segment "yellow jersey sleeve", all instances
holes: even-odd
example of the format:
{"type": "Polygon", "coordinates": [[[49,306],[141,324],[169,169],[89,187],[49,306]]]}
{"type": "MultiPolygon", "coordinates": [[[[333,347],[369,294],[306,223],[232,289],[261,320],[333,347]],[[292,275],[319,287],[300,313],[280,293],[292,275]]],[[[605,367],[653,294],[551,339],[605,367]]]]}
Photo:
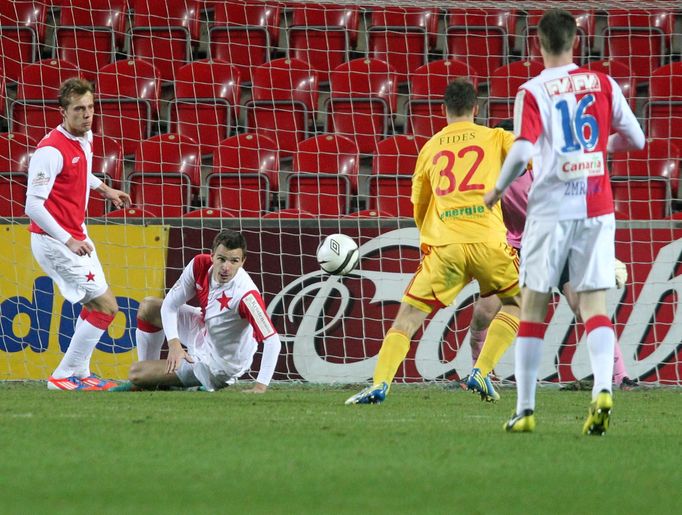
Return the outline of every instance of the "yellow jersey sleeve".
{"type": "Polygon", "coordinates": [[[433,246],[455,243],[466,243],[496,241],[505,241],[506,233],[499,204],[489,211],[483,202],[484,193],[493,188],[498,178],[502,163],[513,142],[513,135],[502,129],[492,129],[469,122],[456,122],[449,125],[430,139],[421,150],[414,171],[411,197],[415,210],[415,221],[420,231],[421,243],[433,246]]]}

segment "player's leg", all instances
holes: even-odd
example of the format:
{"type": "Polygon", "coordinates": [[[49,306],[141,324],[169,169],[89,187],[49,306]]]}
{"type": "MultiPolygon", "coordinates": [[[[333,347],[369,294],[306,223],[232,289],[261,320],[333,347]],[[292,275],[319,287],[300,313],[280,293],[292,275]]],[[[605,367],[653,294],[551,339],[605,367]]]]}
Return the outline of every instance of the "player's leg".
{"type": "Polygon", "coordinates": [[[129,373],[129,381],[136,386],[143,388],[155,388],[159,386],[184,386],[176,372],[167,373],[167,364],[166,360],[149,360],[145,361],[136,362],[132,364],[129,373]]]}
{"type": "Polygon", "coordinates": [[[161,312],[162,299],[154,297],[147,297],[140,303],[137,314],[137,327],[135,335],[138,357],[138,361],[155,360],[160,360],[161,350],[165,337],[162,327],[161,317],[160,310],[161,312]]]}
{"type": "Polygon", "coordinates": [[[520,299],[518,281],[518,259],[516,251],[504,242],[497,243],[472,244],[469,246],[473,256],[474,276],[478,281],[483,297],[494,294],[503,305],[491,322],[482,350],[467,381],[467,388],[480,394],[482,400],[495,401],[499,399],[499,395],[494,389],[489,375],[505,351],[513,342],[518,330],[520,306],[520,299]]]}
{"type": "Polygon", "coordinates": [[[585,325],[586,338],[594,379],[592,394],[592,402],[587,419],[583,427],[583,434],[603,434],[608,427],[611,409],[613,405],[612,394],[612,384],[615,338],[615,333],[606,309],[606,290],[615,287],[615,218],[612,214],[583,220],[573,244],[569,262],[571,282],[578,295],[579,301],[579,309],[585,325]]]}
{"type": "Polygon", "coordinates": [[[501,308],[501,303],[497,296],[491,295],[487,297],[479,297],[474,304],[469,333],[472,356],[472,366],[474,366],[479,356],[487,335],[488,329],[495,316],[501,308]]]}

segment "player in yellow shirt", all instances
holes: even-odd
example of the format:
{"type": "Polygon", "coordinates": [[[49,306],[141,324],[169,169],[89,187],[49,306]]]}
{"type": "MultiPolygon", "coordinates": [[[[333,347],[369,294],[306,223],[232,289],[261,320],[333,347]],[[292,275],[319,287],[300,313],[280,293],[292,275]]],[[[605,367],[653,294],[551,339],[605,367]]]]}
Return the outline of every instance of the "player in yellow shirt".
{"type": "MultiPolygon", "coordinates": [[[[520,297],[518,281],[518,260],[515,250],[506,243],[506,230],[499,205],[487,210],[482,197],[496,182],[504,159],[513,142],[513,135],[502,129],[492,129],[473,123],[478,110],[476,90],[471,83],[463,79],[457,79],[446,87],[443,108],[449,124],[429,140],[421,150],[414,171],[411,197],[416,225],[419,230],[422,260],[405,292],[396,318],[383,340],[373,378],[373,384],[347,400],[345,404],[376,404],[384,400],[398,368],[407,354],[412,337],[431,312],[449,305],[472,279],[478,280],[482,296],[497,295],[503,306],[490,325],[483,352],[491,352],[490,362],[495,363],[514,340],[518,328],[520,297]]],[[[499,398],[487,375],[479,373],[477,389],[485,400],[495,401],[499,398]]]]}

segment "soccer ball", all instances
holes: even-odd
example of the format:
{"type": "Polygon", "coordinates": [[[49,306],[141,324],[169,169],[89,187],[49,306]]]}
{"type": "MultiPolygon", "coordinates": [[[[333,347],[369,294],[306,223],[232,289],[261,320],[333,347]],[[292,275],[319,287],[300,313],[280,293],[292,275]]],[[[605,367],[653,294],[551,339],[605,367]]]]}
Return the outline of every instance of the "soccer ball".
{"type": "Polygon", "coordinates": [[[330,274],[337,275],[345,275],[349,273],[357,266],[359,259],[359,253],[358,246],[354,240],[348,236],[343,234],[331,234],[324,239],[318,246],[316,254],[317,260],[322,270],[330,274]]]}

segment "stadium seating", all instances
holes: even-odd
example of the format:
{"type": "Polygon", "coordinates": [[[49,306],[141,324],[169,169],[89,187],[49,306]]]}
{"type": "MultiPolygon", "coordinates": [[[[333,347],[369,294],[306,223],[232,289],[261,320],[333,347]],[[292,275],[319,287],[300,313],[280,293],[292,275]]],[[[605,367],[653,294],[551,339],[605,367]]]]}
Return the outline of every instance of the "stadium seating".
{"type": "Polygon", "coordinates": [[[304,210],[293,208],[288,208],[270,212],[262,216],[263,219],[314,219],[320,216],[304,210]]]}
{"type": "Polygon", "coordinates": [[[395,70],[398,82],[406,82],[413,71],[427,62],[430,47],[435,46],[438,27],[438,9],[434,8],[404,7],[374,7],[371,16],[366,32],[368,57],[385,61],[395,70]]]}
{"type": "Polygon", "coordinates": [[[669,48],[674,30],[674,13],[670,11],[621,10],[615,9],[607,12],[607,23],[602,33],[605,39],[603,57],[621,61],[631,69],[638,84],[647,82],[654,69],[663,65],[669,48]]]}
{"type": "Polygon", "coordinates": [[[313,69],[317,71],[321,83],[328,83],[330,71],[340,64],[349,60],[349,52],[357,43],[360,9],[356,6],[308,3],[300,4],[296,3],[292,7],[292,23],[287,32],[289,57],[308,62],[313,69]]]}
{"type": "Polygon", "coordinates": [[[411,192],[412,178],[419,151],[428,138],[398,135],[380,141],[377,146],[377,153],[374,157],[372,165],[372,174],[369,179],[369,191],[368,208],[395,217],[413,217],[413,208],[410,198],[411,192]]]}
{"type": "Polygon", "coordinates": [[[272,199],[272,194],[277,192],[279,187],[279,154],[275,142],[265,136],[253,132],[231,137],[221,142],[214,155],[213,170],[206,178],[208,190],[208,206],[215,208],[224,208],[237,212],[242,216],[258,216],[269,210],[272,199]]]}
{"type": "Polygon", "coordinates": [[[447,85],[454,79],[458,77],[468,77],[477,88],[478,79],[473,68],[462,61],[454,60],[438,60],[426,64],[416,69],[410,76],[410,98],[406,106],[407,114],[407,121],[405,125],[405,133],[426,137],[431,136],[448,124],[442,111],[443,97],[447,85]]]}
{"type": "Polygon", "coordinates": [[[247,130],[259,132],[276,142],[282,156],[291,156],[296,150],[299,142],[308,137],[309,127],[313,123],[318,101],[318,80],[317,73],[306,62],[295,59],[282,58],[271,61],[255,68],[252,75],[252,98],[246,105],[247,130]]]}
{"type": "Polygon", "coordinates": [[[644,150],[614,155],[611,167],[611,181],[617,208],[617,214],[626,219],[659,219],[668,217],[671,212],[671,200],[679,197],[679,169],[682,153],[679,148],[668,140],[649,140],[644,150]]]}
{"type": "Polygon", "coordinates": [[[333,70],[330,79],[330,97],[326,105],[328,114],[326,122],[326,132],[339,134],[354,140],[360,152],[364,154],[373,154],[376,149],[376,143],[387,135],[397,104],[397,81],[393,68],[382,60],[360,58],[342,64],[333,70]]]}
{"type": "Polygon", "coordinates": [[[488,125],[492,127],[497,125],[500,121],[513,117],[514,100],[519,87],[531,78],[539,74],[544,68],[543,64],[536,61],[517,61],[501,67],[493,71],[490,78],[489,85],[489,95],[487,104],[488,110],[488,125]]]}
{"type": "Polygon", "coordinates": [[[35,141],[21,133],[0,133],[0,218],[11,217],[24,217],[24,208],[26,200],[27,174],[30,157],[35,146],[35,141]]]}
{"type": "Polygon", "coordinates": [[[287,208],[296,208],[318,215],[332,215],[337,216],[349,213],[351,204],[351,196],[357,193],[357,185],[359,166],[359,153],[357,147],[353,141],[343,136],[327,134],[323,134],[308,139],[300,143],[298,152],[294,155],[293,172],[287,179],[288,189],[287,208]]]}
{"type": "Polygon", "coordinates": [[[654,71],[651,77],[649,87],[649,101],[645,107],[647,123],[647,135],[652,138],[667,139],[682,149],[682,124],[680,120],[682,116],[682,62],[673,62],[654,71]]]}
{"type": "Polygon", "coordinates": [[[270,59],[271,46],[276,46],[278,42],[281,5],[275,2],[263,2],[255,0],[227,0],[226,2],[214,4],[214,21],[209,30],[209,56],[213,59],[220,59],[228,62],[239,68],[243,81],[250,82],[253,68],[262,64],[270,59]]]}
{"type": "Polygon", "coordinates": [[[5,118],[6,93],[6,81],[4,71],[0,67],[0,121],[5,118]]]}
{"type": "MultiPolygon", "coordinates": [[[[596,13],[592,10],[569,9],[576,19],[578,39],[575,44],[574,49],[575,63],[580,64],[588,61],[592,54],[592,49],[594,45],[595,39],[596,13]]],[[[528,60],[536,60],[542,62],[537,34],[537,26],[545,10],[532,9],[527,12],[526,21],[526,28],[524,34],[525,43],[524,48],[524,58],[528,60]]]]}
{"type": "Polygon", "coordinates": [[[230,131],[237,128],[241,83],[241,76],[238,69],[223,61],[198,60],[179,68],[176,75],[175,90],[175,97],[170,106],[171,131],[191,138],[200,144],[202,155],[211,154],[217,147],[219,142],[229,136],[230,131]]]}
{"type": "Polygon", "coordinates": [[[609,74],[620,87],[623,94],[630,106],[634,111],[636,100],[636,81],[630,69],[622,62],[609,59],[603,60],[591,61],[584,65],[584,67],[591,70],[598,71],[609,74]]]}
{"type": "Polygon", "coordinates": [[[40,140],[48,132],[61,123],[62,117],[59,112],[58,95],[60,84],[68,78],[79,77],[79,69],[71,63],[54,59],[47,59],[27,65],[23,68],[20,81],[17,85],[16,100],[10,105],[10,131],[15,132],[23,132],[36,141],[40,140]]]}
{"type": "Polygon", "coordinates": [[[134,15],[132,20],[131,37],[131,57],[148,61],[160,71],[162,79],[168,81],[174,80],[177,70],[191,59],[193,45],[198,45],[200,34],[200,21],[199,17],[201,4],[200,0],[133,0],[134,15]]]}
{"type": "Polygon", "coordinates": [[[127,0],[88,0],[87,6],[77,5],[64,1],[60,7],[60,23],[55,29],[55,43],[53,55],[60,59],[70,61],[77,65],[83,76],[90,80],[94,80],[100,68],[114,61],[116,51],[123,48],[125,36],[125,31],[127,0]]]}
{"type": "Polygon", "coordinates": [[[97,78],[96,90],[98,94],[98,126],[101,133],[113,138],[122,143],[124,155],[133,155],[139,142],[150,135],[152,123],[158,112],[161,87],[161,75],[155,67],[144,61],[131,59],[117,61],[101,68],[97,78]]]}
{"type": "Polygon", "coordinates": [[[45,42],[47,9],[44,3],[36,3],[32,1],[17,0],[12,2],[5,0],[0,2],[0,66],[4,71],[6,77],[9,81],[16,82],[20,78],[22,66],[35,61],[38,56],[39,43],[45,42]]]}
{"type": "Polygon", "coordinates": [[[111,211],[105,214],[105,217],[114,219],[123,218],[156,218],[158,215],[154,212],[135,206],[130,206],[132,207],[123,208],[111,211]]]}
{"type": "MultiPolygon", "coordinates": [[[[92,148],[93,152],[92,167],[92,173],[108,185],[118,189],[122,189],[123,173],[123,156],[121,146],[114,140],[108,137],[95,134],[93,137],[92,148]]],[[[87,215],[91,217],[96,217],[103,216],[109,209],[109,202],[97,193],[90,192],[87,215]]]]}
{"type": "Polygon", "coordinates": [[[208,218],[212,219],[229,218],[235,218],[240,216],[239,214],[232,211],[226,209],[222,209],[207,207],[208,208],[197,209],[189,211],[183,214],[183,218],[189,218],[193,219],[198,218],[208,218]]]}
{"type": "Polygon", "coordinates": [[[175,217],[180,216],[189,209],[192,193],[196,193],[200,184],[200,155],[199,146],[189,138],[173,134],[162,134],[140,142],[137,147],[133,172],[128,179],[130,196],[134,204],[158,216],[165,217],[175,217]]]}
{"type": "Polygon", "coordinates": [[[509,49],[513,44],[513,37],[516,27],[517,14],[515,9],[497,9],[457,8],[448,10],[446,21],[446,39],[445,58],[456,59],[463,61],[472,67],[481,81],[486,81],[492,71],[508,62],[510,53],[509,49]]]}

